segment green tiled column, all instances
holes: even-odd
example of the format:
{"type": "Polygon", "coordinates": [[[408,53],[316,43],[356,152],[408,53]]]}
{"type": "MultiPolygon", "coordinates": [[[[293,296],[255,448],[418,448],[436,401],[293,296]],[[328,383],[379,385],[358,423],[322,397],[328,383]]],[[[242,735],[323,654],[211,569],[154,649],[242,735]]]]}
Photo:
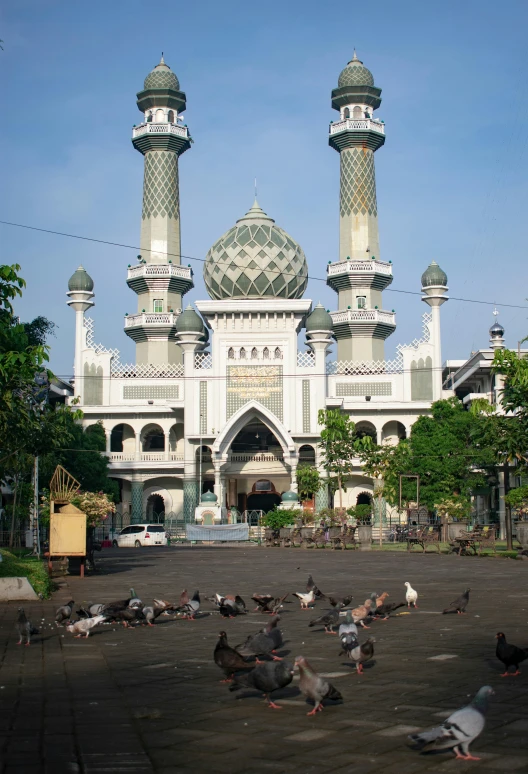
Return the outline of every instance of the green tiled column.
{"type": "Polygon", "coordinates": [[[185,523],[194,523],[195,517],[195,509],[198,504],[198,488],[196,479],[183,480],[183,493],[184,507],[183,505],[184,519],[185,523]]]}
{"type": "Polygon", "coordinates": [[[329,503],[329,499],[328,484],[324,484],[324,486],[316,492],[315,497],[315,510],[317,514],[322,510],[328,507],[329,503]]]}
{"type": "Polygon", "coordinates": [[[143,519],[143,481],[131,481],[131,523],[141,523],[143,519]]]}

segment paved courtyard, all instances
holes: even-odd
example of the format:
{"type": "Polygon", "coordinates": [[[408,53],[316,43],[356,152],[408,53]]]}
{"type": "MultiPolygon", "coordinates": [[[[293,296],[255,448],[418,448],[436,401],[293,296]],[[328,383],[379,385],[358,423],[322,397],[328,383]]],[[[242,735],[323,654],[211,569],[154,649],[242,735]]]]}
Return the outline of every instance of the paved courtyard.
{"type": "MultiPolygon", "coordinates": [[[[494,653],[496,632],[503,629],[511,643],[528,646],[528,611],[527,562],[443,556],[269,549],[253,547],[174,547],[165,549],[109,550],[103,552],[96,577],[67,579],[51,601],[25,605],[32,622],[43,629],[30,648],[16,647],[16,603],[0,607],[0,769],[2,773],[149,772],[299,772],[402,773],[467,771],[490,772],[528,771],[528,665],[520,677],[502,679],[494,653]],[[307,625],[313,613],[301,611],[295,598],[283,608],[282,625],[290,658],[303,654],[319,672],[329,676],[345,700],[312,718],[295,682],[275,696],[283,711],[271,711],[256,693],[229,692],[211,657],[219,630],[224,627],[233,646],[265,624],[268,618],[256,613],[230,620],[221,619],[208,602],[202,604],[203,617],[193,622],[160,618],[156,627],[127,630],[114,625],[98,627],[88,640],[78,640],[52,625],[55,608],[72,597],[77,601],[109,601],[127,596],[130,585],[143,600],[178,598],[182,589],[241,594],[249,606],[251,593],[281,594],[304,589],[310,571],[325,593],[353,593],[357,605],[373,591],[389,591],[391,601],[403,599],[406,579],[420,592],[419,610],[374,624],[368,633],[376,638],[375,663],[360,676],[338,653],[337,639],[307,625]],[[406,748],[406,734],[435,724],[465,702],[485,683],[496,690],[485,731],[471,752],[482,757],[480,764],[457,761],[449,754],[424,757],[406,748]],[[473,588],[467,616],[439,615],[439,611],[468,585],[473,588]]],[[[316,614],[326,608],[319,603],[316,614]]]]}

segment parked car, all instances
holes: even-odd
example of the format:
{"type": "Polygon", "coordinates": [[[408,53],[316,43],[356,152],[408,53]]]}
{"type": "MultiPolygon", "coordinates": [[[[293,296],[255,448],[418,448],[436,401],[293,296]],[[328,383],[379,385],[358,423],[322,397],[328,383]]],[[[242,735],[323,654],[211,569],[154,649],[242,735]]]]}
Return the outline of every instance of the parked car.
{"type": "Polygon", "coordinates": [[[160,545],[167,546],[167,540],[165,528],[162,524],[136,524],[123,528],[113,541],[113,547],[136,547],[160,545]]]}

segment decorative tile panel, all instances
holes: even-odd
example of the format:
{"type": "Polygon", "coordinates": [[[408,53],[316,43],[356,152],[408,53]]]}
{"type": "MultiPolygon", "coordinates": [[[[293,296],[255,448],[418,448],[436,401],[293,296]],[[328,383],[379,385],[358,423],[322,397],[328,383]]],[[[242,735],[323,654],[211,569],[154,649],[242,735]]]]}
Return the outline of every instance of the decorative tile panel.
{"type": "Polygon", "coordinates": [[[143,482],[139,481],[131,481],[131,523],[141,523],[143,516],[143,482]]]}
{"type": "Polygon", "coordinates": [[[329,503],[328,486],[329,485],[325,484],[315,493],[315,510],[317,514],[322,510],[328,507],[329,503]]]}
{"type": "Polygon", "coordinates": [[[226,410],[228,419],[249,401],[254,400],[260,403],[283,421],[283,366],[274,365],[267,366],[237,365],[227,367],[226,410]]]}
{"type": "Polygon", "coordinates": [[[185,523],[195,523],[195,509],[198,503],[198,485],[196,479],[183,481],[183,511],[185,523]]]}
{"type": "Polygon", "coordinates": [[[370,383],[362,382],[357,383],[336,383],[336,397],[377,396],[392,396],[392,382],[374,382],[370,383]]]}
{"type": "Polygon", "coordinates": [[[200,433],[205,434],[207,433],[208,424],[207,419],[207,381],[200,381],[199,386],[199,397],[200,419],[200,433]]]}
{"type": "Polygon", "coordinates": [[[372,150],[365,148],[351,148],[342,150],[340,156],[340,213],[341,217],[360,214],[377,216],[377,207],[375,178],[374,155],[372,150]]]}
{"type": "Polygon", "coordinates": [[[308,434],[311,430],[310,413],[310,384],[309,380],[302,380],[302,404],[303,426],[303,432],[308,434]]]}
{"type": "Polygon", "coordinates": [[[179,399],[179,385],[164,385],[146,384],[144,385],[123,386],[123,399],[179,399]]]}
{"type": "Polygon", "coordinates": [[[144,170],[143,205],[142,219],[158,216],[179,219],[179,194],[178,157],[176,153],[168,151],[150,151],[145,155],[144,170]]]}

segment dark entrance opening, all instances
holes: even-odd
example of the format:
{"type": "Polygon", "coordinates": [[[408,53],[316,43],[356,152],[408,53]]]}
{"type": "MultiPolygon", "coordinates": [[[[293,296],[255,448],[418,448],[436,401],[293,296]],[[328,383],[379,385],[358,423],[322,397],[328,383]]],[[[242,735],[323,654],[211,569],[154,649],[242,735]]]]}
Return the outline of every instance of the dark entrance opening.
{"type": "Polygon", "coordinates": [[[163,497],[158,494],[153,494],[148,497],[146,509],[147,521],[155,523],[163,522],[165,511],[163,497]]]}
{"type": "Polygon", "coordinates": [[[365,504],[370,505],[372,502],[372,498],[370,494],[365,492],[362,492],[357,495],[356,505],[360,505],[365,504]]]}

